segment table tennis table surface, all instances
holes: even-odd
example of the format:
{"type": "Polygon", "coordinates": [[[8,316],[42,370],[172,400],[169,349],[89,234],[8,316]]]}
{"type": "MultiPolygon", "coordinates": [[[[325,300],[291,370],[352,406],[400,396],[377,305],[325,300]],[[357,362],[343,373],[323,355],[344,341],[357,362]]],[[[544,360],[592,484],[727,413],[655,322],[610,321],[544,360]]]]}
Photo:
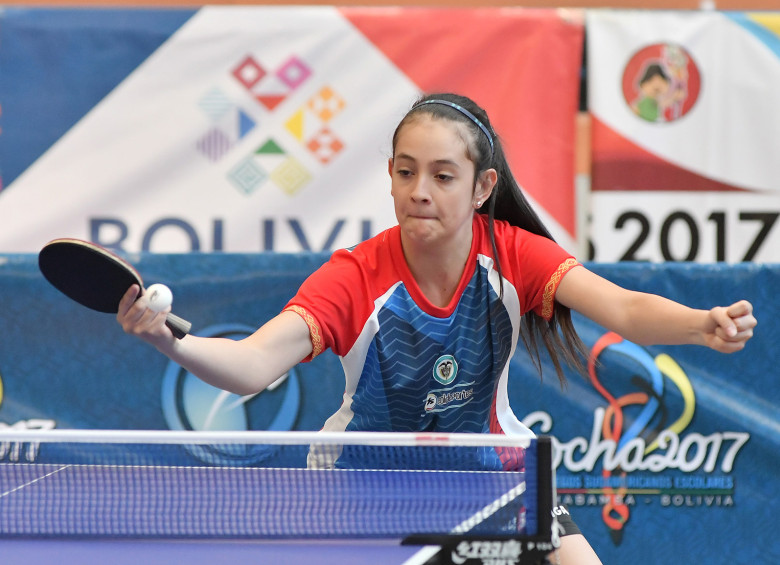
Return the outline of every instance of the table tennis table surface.
{"type": "Polygon", "coordinates": [[[112,540],[86,539],[28,539],[0,539],[0,553],[3,563],[25,565],[168,565],[175,563],[185,563],[189,565],[213,565],[217,563],[288,564],[354,565],[370,563],[374,565],[411,565],[425,563],[436,551],[430,547],[401,545],[400,540],[387,539],[319,540],[251,541],[191,540],[112,540]]]}
{"type": "MultiPolygon", "coordinates": [[[[135,490],[130,497],[156,506],[159,521],[176,522],[178,512],[185,510],[190,518],[197,513],[209,523],[226,523],[235,518],[219,511],[218,497],[231,494],[223,489],[215,489],[211,479],[235,473],[235,469],[195,469],[183,475],[178,468],[78,467],[47,465],[0,465],[0,471],[15,468],[15,475],[0,474],[0,512],[8,512],[0,518],[0,560],[3,564],[56,565],[138,564],[147,565],[182,563],[193,565],[221,563],[277,563],[339,565],[361,564],[384,565],[414,565],[427,563],[441,549],[436,545],[402,545],[402,534],[377,537],[340,535],[333,537],[292,536],[281,539],[245,536],[239,538],[168,535],[137,536],[46,533],[49,520],[62,525],[67,519],[55,514],[61,514],[88,526],[98,525],[106,510],[94,505],[103,499],[115,502],[129,497],[122,477],[128,472],[145,476],[153,472],[156,480],[168,485],[174,478],[180,492],[192,490],[207,477],[209,487],[202,492],[204,504],[187,508],[187,497],[177,502],[168,489],[135,490]],[[89,488],[72,478],[85,472],[90,476],[89,488]],[[15,497],[23,497],[25,503],[9,505],[15,497]],[[52,505],[52,497],[67,497],[52,505]]],[[[299,489],[310,483],[334,496],[344,496],[342,472],[330,470],[283,469],[299,489]],[[328,477],[324,485],[319,479],[328,477]]],[[[270,490],[257,497],[245,519],[251,521],[261,516],[284,521],[290,519],[280,505],[273,501],[270,490]]],[[[378,471],[360,471],[350,476],[349,485],[363,496],[382,479],[373,478],[378,471]]],[[[433,491],[442,480],[441,473],[402,471],[403,476],[416,476],[421,489],[433,491]]],[[[371,495],[361,499],[366,508],[351,507],[357,521],[372,521],[371,495]]],[[[432,509],[417,505],[402,518],[412,523],[432,516],[432,509]]],[[[141,514],[131,512],[130,525],[144,526],[145,518],[141,514]]],[[[496,475],[513,485],[519,474],[503,472],[496,475]]],[[[499,482],[491,498],[506,492],[506,484],[499,482]]],[[[474,481],[474,473],[457,473],[461,481],[474,481]]],[[[260,477],[274,470],[252,468],[253,475],[260,477]]],[[[242,486],[264,486],[264,480],[253,481],[242,486]]],[[[322,521],[323,516],[309,516],[322,521]]],[[[413,493],[405,493],[413,500],[413,493]]],[[[238,471],[245,476],[246,469],[238,471]]]]}
{"type": "MultiPolygon", "coordinates": [[[[0,463],[0,563],[27,565],[125,565],[248,563],[414,565],[432,562],[441,547],[401,543],[404,536],[423,532],[436,515],[428,501],[421,501],[407,481],[412,479],[414,487],[440,501],[445,522],[471,526],[476,515],[485,524],[506,509],[516,512],[514,505],[525,488],[524,474],[515,472],[393,470],[331,470],[110,465],[36,463],[0,463]],[[362,534],[388,517],[393,525],[400,521],[411,529],[400,532],[386,529],[382,535],[362,534]],[[339,514],[310,503],[324,497],[349,502],[339,514]],[[326,535],[299,535],[301,529],[309,531],[309,521],[328,523],[326,535]],[[128,516],[117,523],[114,515],[130,503],[128,516]],[[472,500],[478,482],[485,480],[487,490],[472,500]],[[280,472],[291,489],[277,492],[280,472]],[[214,528],[221,532],[230,525],[227,535],[207,535],[214,528]],[[225,497],[240,503],[236,514],[236,506],[223,504],[225,497]],[[287,533],[282,537],[267,535],[265,529],[287,533]],[[193,524],[207,532],[204,536],[189,529],[193,524]],[[451,507],[445,502],[450,499],[468,504],[451,507]],[[484,515],[485,494],[491,511],[484,515]],[[153,535],[144,535],[151,523],[153,535]],[[142,483],[132,484],[129,475],[142,483]],[[359,535],[352,534],[357,523],[359,535]],[[94,536],[94,527],[103,532],[94,536]]],[[[437,542],[424,537],[419,544],[437,542]]]]}

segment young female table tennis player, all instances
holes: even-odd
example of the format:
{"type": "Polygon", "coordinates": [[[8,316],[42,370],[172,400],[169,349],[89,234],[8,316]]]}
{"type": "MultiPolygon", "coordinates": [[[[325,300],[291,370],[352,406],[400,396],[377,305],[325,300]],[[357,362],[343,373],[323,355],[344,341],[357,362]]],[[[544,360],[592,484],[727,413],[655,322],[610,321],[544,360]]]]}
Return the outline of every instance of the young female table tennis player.
{"type": "MultiPolygon", "coordinates": [[[[727,354],[742,349],[757,323],[747,300],[705,311],[690,308],[661,297],[623,289],[587,270],[555,243],[527,201],[510,171],[500,142],[484,110],[469,99],[450,93],[424,96],[408,112],[395,131],[388,169],[398,225],[351,249],[337,251],[325,265],[307,279],[283,311],[243,341],[188,336],[178,341],[164,324],[165,314],[152,312],[134,285],[122,299],[117,317],[126,332],[144,340],[210,384],[242,395],[262,390],[297,363],[330,348],[341,357],[346,377],[346,390],[341,408],[327,422],[324,429],[345,430],[528,433],[511,411],[505,390],[509,363],[521,335],[532,356],[538,359],[537,337],[545,344],[562,380],[562,359],[577,366],[583,347],[573,328],[570,308],[638,344],[699,344],[727,354]],[[438,406],[432,391],[461,391],[458,408],[438,406]]],[[[573,523],[568,520],[558,559],[560,563],[599,564],[598,557],[573,523]]]]}

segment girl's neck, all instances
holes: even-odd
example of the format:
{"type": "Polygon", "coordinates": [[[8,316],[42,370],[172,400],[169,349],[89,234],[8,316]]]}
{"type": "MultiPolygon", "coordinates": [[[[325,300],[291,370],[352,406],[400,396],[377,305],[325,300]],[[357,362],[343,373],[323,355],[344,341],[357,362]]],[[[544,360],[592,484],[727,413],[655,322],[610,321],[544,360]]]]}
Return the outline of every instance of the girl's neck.
{"type": "Polygon", "coordinates": [[[449,305],[460,283],[471,249],[471,243],[446,246],[438,246],[414,245],[404,241],[402,236],[402,245],[407,265],[421,292],[434,305],[443,309],[449,305]]]}

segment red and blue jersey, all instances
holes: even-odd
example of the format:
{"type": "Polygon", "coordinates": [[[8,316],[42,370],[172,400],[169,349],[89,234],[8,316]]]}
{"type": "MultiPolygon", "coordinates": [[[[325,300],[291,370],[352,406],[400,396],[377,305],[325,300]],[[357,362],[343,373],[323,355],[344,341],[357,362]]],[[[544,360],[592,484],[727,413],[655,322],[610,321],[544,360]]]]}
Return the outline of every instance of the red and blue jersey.
{"type": "Polygon", "coordinates": [[[578,262],[554,242],[501,221],[495,221],[495,236],[503,280],[503,293],[489,236],[486,216],[474,214],[472,250],[451,303],[442,308],[430,303],[419,289],[405,261],[401,245],[400,228],[396,226],[350,249],[335,252],[329,261],[309,277],[286,307],[300,314],[309,325],[313,347],[312,357],[329,348],[340,357],[346,378],[346,387],[341,408],[326,421],[325,431],[369,431],[531,433],[515,417],[508,403],[507,386],[509,363],[519,339],[521,316],[530,310],[548,319],[552,315],[555,292],[562,276],[578,262]]]}

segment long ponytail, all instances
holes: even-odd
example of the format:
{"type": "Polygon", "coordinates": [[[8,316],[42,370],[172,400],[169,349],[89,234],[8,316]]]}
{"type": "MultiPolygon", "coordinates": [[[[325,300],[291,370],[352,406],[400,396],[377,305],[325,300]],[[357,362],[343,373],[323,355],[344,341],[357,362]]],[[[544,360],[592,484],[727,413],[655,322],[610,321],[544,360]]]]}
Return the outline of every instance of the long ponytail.
{"type": "MultiPolygon", "coordinates": [[[[555,301],[551,318],[547,320],[533,312],[526,313],[523,317],[523,329],[521,336],[540,376],[542,372],[541,361],[537,339],[540,338],[548,352],[562,387],[566,382],[561,361],[561,355],[569,366],[583,374],[586,370],[582,360],[587,354],[586,348],[576,331],[572,320],[571,309],[555,301]]],[[[496,219],[505,221],[512,225],[554,241],[553,237],[530,204],[511,172],[500,141],[496,135],[494,139],[495,154],[493,164],[498,176],[498,180],[491,195],[478,212],[487,214],[488,218],[489,235],[499,275],[501,275],[501,267],[498,261],[494,228],[494,223],[496,219]]],[[[503,294],[503,282],[500,294],[503,294]]]]}

